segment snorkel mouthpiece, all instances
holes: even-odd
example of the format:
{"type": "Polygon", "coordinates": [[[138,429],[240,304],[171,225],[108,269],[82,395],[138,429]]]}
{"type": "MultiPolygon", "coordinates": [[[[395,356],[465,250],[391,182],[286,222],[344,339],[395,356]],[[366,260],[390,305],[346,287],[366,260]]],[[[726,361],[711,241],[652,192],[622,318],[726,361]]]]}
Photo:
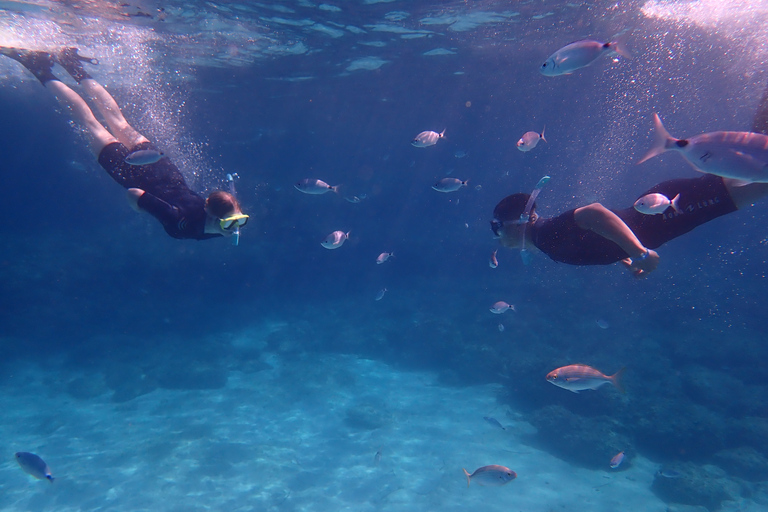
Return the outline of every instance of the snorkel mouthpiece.
{"type": "Polygon", "coordinates": [[[541,178],[532,192],[526,204],[524,211],[521,215],[518,223],[522,224],[521,235],[521,250],[520,254],[523,261],[524,265],[528,265],[531,260],[531,256],[525,247],[527,225],[530,219],[530,216],[533,205],[537,197],[543,188],[551,178],[548,175],[541,178]]]}

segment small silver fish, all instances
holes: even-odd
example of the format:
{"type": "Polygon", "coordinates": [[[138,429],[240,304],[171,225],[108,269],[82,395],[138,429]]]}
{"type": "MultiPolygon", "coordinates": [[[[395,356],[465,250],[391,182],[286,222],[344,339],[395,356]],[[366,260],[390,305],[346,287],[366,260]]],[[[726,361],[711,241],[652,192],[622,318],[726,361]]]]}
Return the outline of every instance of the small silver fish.
{"type": "Polygon", "coordinates": [[[614,385],[622,394],[624,391],[621,381],[625,369],[623,368],[611,376],[605,375],[598,370],[586,365],[575,364],[558,368],[550,372],[546,377],[547,381],[561,388],[577,393],[582,390],[594,390],[605,384],[610,383],[614,385]]]}
{"type": "Polygon", "coordinates": [[[319,195],[332,191],[338,193],[339,186],[331,186],[327,183],[318,179],[302,179],[293,186],[298,190],[306,194],[319,195]]]}
{"type": "Polygon", "coordinates": [[[387,291],[387,288],[382,288],[377,294],[375,298],[375,301],[381,301],[387,291]]]}
{"type": "Polygon", "coordinates": [[[377,466],[380,464],[382,457],[382,449],[380,448],[376,453],[374,457],[374,465],[377,466]]]}
{"type": "Polygon", "coordinates": [[[447,177],[440,180],[434,185],[432,187],[434,190],[445,193],[456,191],[463,187],[467,186],[468,180],[463,181],[456,178],[447,177]]]}
{"type": "Polygon", "coordinates": [[[483,417],[484,420],[495,427],[499,428],[503,430],[507,430],[503,427],[499,421],[492,417],[483,417]]]}
{"type": "Polygon", "coordinates": [[[498,327],[499,332],[503,332],[505,331],[505,327],[501,322],[500,324],[499,322],[498,327]]]}
{"type": "Polygon", "coordinates": [[[544,136],[544,128],[540,134],[534,131],[529,131],[524,134],[517,142],[517,149],[523,152],[527,152],[535,148],[540,140],[547,142],[544,136]]]}
{"type": "Polygon", "coordinates": [[[596,322],[597,326],[602,329],[607,329],[611,326],[610,325],[606,320],[602,319],[597,319],[596,322]]]}
{"type": "Polygon", "coordinates": [[[340,230],[337,230],[328,235],[321,243],[322,246],[327,249],[336,249],[342,246],[349,237],[349,232],[346,233],[340,230]]]}
{"type": "Polygon", "coordinates": [[[681,473],[675,470],[669,469],[661,469],[655,474],[658,476],[665,478],[674,479],[679,478],[683,475],[681,473]]]}
{"type": "Polygon", "coordinates": [[[759,133],[747,132],[720,131],[701,134],[688,139],[676,139],[668,133],[658,115],[654,113],[655,140],[652,147],[641,159],[638,163],[642,163],[651,158],[669,150],[677,151],[699,172],[740,180],[749,183],[768,183],[768,136],[759,133]]]}
{"type": "Polygon", "coordinates": [[[623,450],[617,454],[611,459],[609,464],[612,469],[615,469],[619,467],[622,463],[625,458],[625,454],[623,450]]]}
{"type": "Polygon", "coordinates": [[[44,460],[34,453],[26,452],[16,452],[15,455],[16,460],[23,471],[38,479],[46,479],[53,482],[54,478],[49,467],[44,460]]]}
{"type": "Polygon", "coordinates": [[[361,201],[361,199],[357,196],[352,196],[350,197],[345,197],[344,199],[349,202],[355,204],[360,203],[361,201]]]}
{"type": "Polygon", "coordinates": [[[454,154],[455,158],[460,159],[468,156],[468,153],[462,150],[456,150],[454,154]]]}
{"type": "Polygon", "coordinates": [[[445,130],[439,133],[432,131],[424,131],[420,133],[412,140],[411,144],[416,147],[421,148],[428,147],[436,144],[439,139],[444,138],[445,130]]]}
{"type": "Polygon", "coordinates": [[[394,253],[392,252],[383,252],[376,258],[376,262],[377,264],[381,264],[385,262],[392,257],[394,257],[394,253]]]}
{"type": "Polygon", "coordinates": [[[164,157],[164,153],[160,151],[146,149],[148,150],[140,150],[132,152],[125,157],[124,161],[130,165],[134,166],[149,165],[157,162],[164,157]]]}
{"type": "Polygon", "coordinates": [[[504,301],[497,301],[490,309],[490,311],[495,314],[502,314],[510,310],[515,311],[515,306],[509,304],[504,301]]]}
{"type": "Polygon", "coordinates": [[[478,485],[487,486],[499,486],[504,485],[515,479],[518,474],[506,467],[498,465],[488,465],[477,469],[471,475],[467,470],[463,468],[464,473],[467,479],[468,488],[473,479],[478,485]]]}
{"type": "Polygon", "coordinates": [[[498,267],[497,250],[494,250],[491,255],[489,259],[489,264],[490,268],[494,269],[498,267]]]}
{"type": "Polygon", "coordinates": [[[641,197],[634,203],[634,207],[638,212],[649,215],[663,214],[670,206],[678,213],[682,213],[679,207],[680,194],[679,193],[671,200],[664,195],[659,193],[652,193],[641,197]]]}
{"type": "Polygon", "coordinates": [[[551,77],[571,74],[576,70],[589,65],[605,53],[617,53],[626,58],[632,58],[625,46],[626,35],[620,35],[611,42],[605,43],[593,40],[583,40],[571,43],[561,48],[551,55],[540,67],[541,74],[551,77]]]}

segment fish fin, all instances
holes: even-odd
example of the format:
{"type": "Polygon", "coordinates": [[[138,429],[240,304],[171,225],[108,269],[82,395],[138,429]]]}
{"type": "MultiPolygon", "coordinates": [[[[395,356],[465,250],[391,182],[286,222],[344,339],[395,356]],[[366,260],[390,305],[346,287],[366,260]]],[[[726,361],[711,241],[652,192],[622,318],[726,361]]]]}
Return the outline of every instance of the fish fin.
{"type": "Polygon", "coordinates": [[[626,392],[624,388],[622,383],[623,375],[627,367],[623,367],[618,371],[614,375],[609,377],[612,383],[620,393],[625,394],[626,392]]]}
{"type": "Polygon", "coordinates": [[[445,133],[446,129],[443,130],[443,131],[439,133],[439,137],[441,138],[445,138],[445,133]]]}
{"type": "Polygon", "coordinates": [[[348,239],[349,239],[351,231],[345,233],[345,238],[348,239]]]}
{"type": "Polygon", "coordinates": [[[468,488],[470,486],[471,476],[469,472],[464,468],[462,468],[463,471],[466,476],[467,480],[467,484],[468,488]]]}
{"type": "Polygon", "coordinates": [[[629,31],[625,31],[614,37],[613,41],[609,42],[609,49],[628,59],[632,59],[632,55],[626,46],[626,43],[629,36],[629,31]]]}
{"type": "Polygon", "coordinates": [[[683,213],[682,212],[679,207],[680,194],[678,193],[671,201],[671,205],[675,212],[679,213],[683,213]]]}
{"type": "Polygon", "coordinates": [[[568,390],[570,391],[577,394],[579,393],[579,390],[569,389],[568,390]]]}
{"type": "Polygon", "coordinates": [[[662,122],[658,114],[654,113],[654,141],[652,146],[649,150],[637,163],[640,164],[666,151],[668,143],[678,141],[670,135],[664,127],[662,122]]]}
{"type": "Polygon", "coordinates": [[[544,126],[541,133],[540,134],[540,138],[545,142],[549,142],[545,139],[544,135],[546,126],[544,126]]]}
{"type": "Polygon", "coordinates": [[[338,194],[339,190],[339,189],[341,186],[341,184],[338,185],[329,187],[331,188],[329,189],[333,191],[333,192],[338,194]]]}

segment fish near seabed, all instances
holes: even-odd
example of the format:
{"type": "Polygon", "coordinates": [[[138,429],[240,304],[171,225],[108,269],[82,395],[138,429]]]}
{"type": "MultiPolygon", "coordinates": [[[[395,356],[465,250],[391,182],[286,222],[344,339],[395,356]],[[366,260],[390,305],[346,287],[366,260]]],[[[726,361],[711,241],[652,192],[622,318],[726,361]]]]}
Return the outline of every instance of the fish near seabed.
{"type": "Polygon", "coordinates": [[[22,470],[34,477],[38,479],[46,479],[53,483],[54,478],[49,467],[44,460],[34,453],[26,452],[15,452],[15,458],[22,470]]]}
{"type": "Polygon", "coordinates": [[[605,53],[617,53],[626,58],[632,58],[625,45],[628,32],[614,38],[614,40],[606,43],[594,40],[582,40],[571,43],[561,48],[551,55],[541,66],[539,70],[542,75],[551,77],[564,75],[568,75],[581,68],[588,66],[605,53]]]}
{"type": "Polygon", "coordinates": [[[471,475],[466,469],[462,468],[467,480],[468,488],[470,485],[471,481],[475,481],[478,485],[487,486],[501,486],[506,484],[518,477],[515,472],[506,467],[498,465],[489,465],[476,469],[471,475]]]}
{"type": "Polygon", "coordinates": [[[688,139],[676,139],[667,132],[658,114],[654,113],[654,142],[650,150],[640,159],[639,164],[669,150],[677,151],[699,172],[735,179],[748,183],[768,183],[768,136],[762,134],[750,132],[719,131],[700,134],[688,139]]]}
{"type": "Polygon", "coordinates": [[[445,130],[439,133],[432,131],[424,131],[420,133],[412,140],[411,144],[415,147],[422,148],[432,146],[436,144],[438,140],[445,137],[445,130]]]}
{"type": "Polygon", "coordinates": [[[625,392],[623,387],[621,381],[625,368],[621,369],[613,375],[609,376],[605,375],[598,370],[586,365],[574,364],[555,369],[546,376],[547,381],[561,388],[577,393],[580,391],[589,389],[594,390],[605,384],[610,383],[614,385],[621,393],[625,392]]]}
{"type": "Polygon", "coordinates": [[[612,469],[616,469],[621,465],[625,458],[625,454],[623,450],[613,457],[610,461],[609,465],[612,469]]]}

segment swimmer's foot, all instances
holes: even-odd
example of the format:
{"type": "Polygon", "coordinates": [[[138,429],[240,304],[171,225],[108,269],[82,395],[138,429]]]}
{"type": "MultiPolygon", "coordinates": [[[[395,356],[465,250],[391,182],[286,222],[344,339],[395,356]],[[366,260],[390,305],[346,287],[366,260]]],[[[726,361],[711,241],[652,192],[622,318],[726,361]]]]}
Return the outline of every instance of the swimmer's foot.
{"type": "Polygon", "coordinates": [[[94,65],[99,65],[98,59],[80,56],[78,52],[78,48],[74,47],[66,47],[59,51],[55,58],[58,63],[79,83],[85,79],[93,78],[84,70],[83,62],[87,62],[94,65]]]}
{"type": "Polygon", "coordinates": [[[58,80],[52,72],[54,61],[53,57],[47,52],[30,50],[10,47],[0,47],[0,54],[4,55],[20,63],[32,73],[44,86],[46,82],[53,80],[58,80]]]}

